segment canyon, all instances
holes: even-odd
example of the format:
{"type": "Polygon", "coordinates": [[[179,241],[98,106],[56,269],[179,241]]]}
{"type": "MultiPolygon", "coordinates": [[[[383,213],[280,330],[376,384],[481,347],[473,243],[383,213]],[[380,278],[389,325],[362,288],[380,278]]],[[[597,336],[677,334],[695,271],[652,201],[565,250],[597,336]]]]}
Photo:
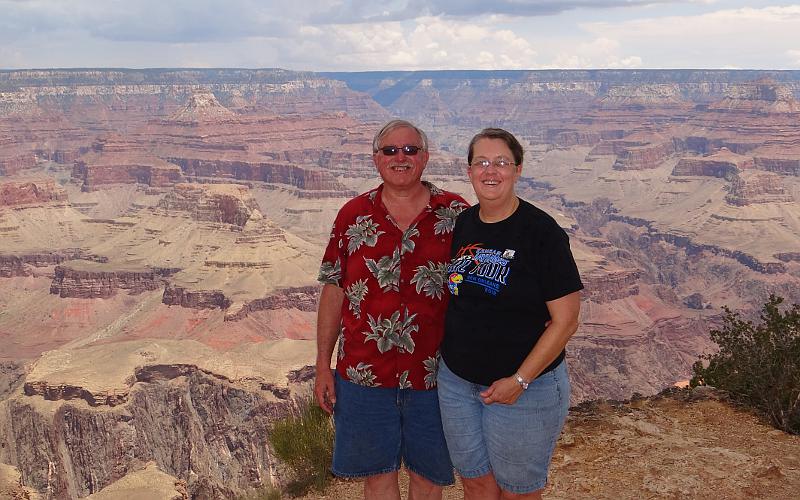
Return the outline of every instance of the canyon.
{"type": "Polygon", "coordinates": [[[567,349],[573,385],[572,403],[654,394],[689,377],[699,355],[714,349],[707,332],[719,325],[723,305],[750,315],[773,293],[800,303],[800,71],[465,71],[336,73],[220,69],[216,70],[0,70],[0,463],[4,476],[47,498],[82,498],[146,478],[180,498],[229,498],[255,487],[284,484],[287,475],[267,444],[271,422],[295,412],[308,395],[313,374],[317,270],[334,216],[345,200],[378,185],[371,159],[372,135],[393,115],[410,119],[428,132],[432,147],[425,179],[475,202],[466,174],[465,147],[474,133],[486,126],[504,126],[522,140],[526,153],[517,193],[548,212],[566,230],[585,285],[579,329],[567,349]]]}

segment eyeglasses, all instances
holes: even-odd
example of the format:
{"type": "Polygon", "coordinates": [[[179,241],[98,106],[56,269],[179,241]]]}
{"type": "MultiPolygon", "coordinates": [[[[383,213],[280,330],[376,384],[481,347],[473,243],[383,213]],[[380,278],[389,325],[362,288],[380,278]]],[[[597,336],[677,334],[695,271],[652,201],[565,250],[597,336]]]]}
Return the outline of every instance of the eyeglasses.
{"type": "Polygon", "coordinates": [[[411,145],[410,145],[406,145],[401,147],[397,146],[385,146],[379,149],[384,155],[389,156],[393,156],[397,154],[402,151],[404,155],[409,156],[413,156],[417,154],[423,148],[411,145]]]}
{"type": "Polygon", "coordinates": [[[501,157],[496,159],[492,161],[487,159],[480,159],[474,160],[470,166],[473,167],[480,168],[481,170],[485,170],[489,168],[489,166],[494,165],[498,170],[507,169],[518,166],[512,161],[501,157]]]}

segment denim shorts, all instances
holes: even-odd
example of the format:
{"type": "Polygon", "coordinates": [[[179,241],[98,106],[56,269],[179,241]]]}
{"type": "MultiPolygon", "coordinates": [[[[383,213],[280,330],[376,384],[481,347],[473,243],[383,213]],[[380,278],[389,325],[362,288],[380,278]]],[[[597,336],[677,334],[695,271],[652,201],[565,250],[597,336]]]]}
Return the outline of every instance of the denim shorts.
{"type": "Polygon", "coordinates": [[[336,373],[335,378],[336,402],[334,408],[335,438],[332,471],[337,476],[349,478],[365,477],[399,470],[401,462],[410,470],[437,485],[443,486],[454,484],[453,467],[450,460],[442,428],[437,394],[436,390],[419,390],[392,388],[365,387],[343,379],[336,373]]]}
{"type": "Polygon", "coordinates": [[[457,376],[441,360],[438,375],[438,388],[443,426],[452,461],[458,473],[464,478],[476,478],[492,472],[499,487],[509,492],[521,494],[533,492],[545,487],[551,457],[568,412],[570,387],[565,362],[560,363],[555,369],[536,378],[513,405],[494,403],[487,406],[479,395],[487,386],[472,383],[457,376]]]}

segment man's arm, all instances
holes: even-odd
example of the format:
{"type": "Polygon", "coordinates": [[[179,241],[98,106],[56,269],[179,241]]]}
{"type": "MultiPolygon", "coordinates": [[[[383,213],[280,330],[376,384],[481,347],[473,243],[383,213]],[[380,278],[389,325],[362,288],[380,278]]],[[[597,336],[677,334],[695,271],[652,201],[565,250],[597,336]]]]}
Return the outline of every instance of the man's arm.
{"type": "Polygon", "coordinates": [[[341,309],[345,296],[341,288],[332,284],[325,284],[321,292],[317,318],[317,349],[315,386],[314,393],[320,407],[331,415],[336,399],[333,375],[330,368],[333,351],[340,330],[341,318],[341,309]]]}

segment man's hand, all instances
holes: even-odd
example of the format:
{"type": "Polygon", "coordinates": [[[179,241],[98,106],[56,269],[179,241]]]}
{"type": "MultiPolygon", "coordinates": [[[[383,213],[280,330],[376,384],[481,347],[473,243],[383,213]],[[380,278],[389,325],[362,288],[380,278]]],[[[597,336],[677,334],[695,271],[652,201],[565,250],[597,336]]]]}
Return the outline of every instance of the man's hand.
{"type": "Polygon", "coordinates": [[[487,390],[480,393],[485,404],[501,403],[510,405],[515,403],[524,390],[514,377],[507,377],[496,380],[487,390]]]}
{"type": "Polygon", "coordinates": [[[318,368],[316,372],[314,392],[318,404],[323,410],[332,415],[333,411],[333,407],[336,401],[334,381],[332,370],[328,367],[318,368]]]}

